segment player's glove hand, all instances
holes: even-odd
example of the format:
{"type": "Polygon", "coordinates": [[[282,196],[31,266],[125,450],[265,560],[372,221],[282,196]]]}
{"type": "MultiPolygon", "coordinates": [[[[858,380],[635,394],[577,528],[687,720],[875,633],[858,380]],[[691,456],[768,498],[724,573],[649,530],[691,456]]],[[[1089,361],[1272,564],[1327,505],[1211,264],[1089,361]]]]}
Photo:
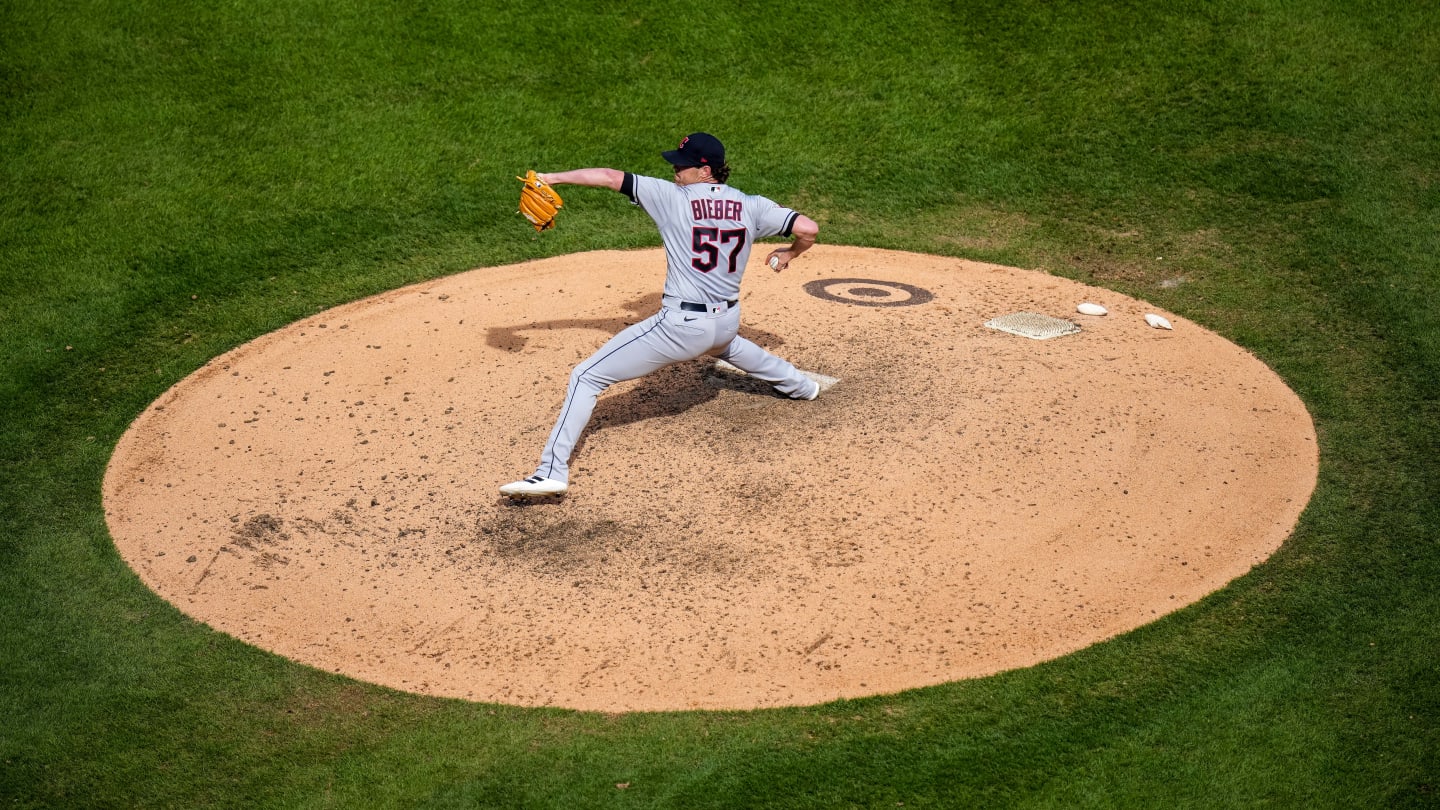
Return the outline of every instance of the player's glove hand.
{"type": "Polygon", "coordinates": [[[525,177],[516,177],[524,183],[520,195],[519,212],[524,215],[538,232],[554,227],[559,209],[563,207],[563,201],[553,188],[539,179],[535,171],[530,170],[525,177]]]}

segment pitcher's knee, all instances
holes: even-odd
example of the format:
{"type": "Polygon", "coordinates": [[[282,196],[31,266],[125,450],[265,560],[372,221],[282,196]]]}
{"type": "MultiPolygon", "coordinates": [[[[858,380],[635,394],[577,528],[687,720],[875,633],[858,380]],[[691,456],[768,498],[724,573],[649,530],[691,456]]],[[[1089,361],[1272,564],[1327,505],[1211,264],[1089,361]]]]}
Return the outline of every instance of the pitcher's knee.
{"type": "Polygon", "coordinates": [[[602,378],[590,371],[578,368],[571,372],[569,384],[572,391],[588,391],[597,395],[614,382],[611,380],[602,378]]]}

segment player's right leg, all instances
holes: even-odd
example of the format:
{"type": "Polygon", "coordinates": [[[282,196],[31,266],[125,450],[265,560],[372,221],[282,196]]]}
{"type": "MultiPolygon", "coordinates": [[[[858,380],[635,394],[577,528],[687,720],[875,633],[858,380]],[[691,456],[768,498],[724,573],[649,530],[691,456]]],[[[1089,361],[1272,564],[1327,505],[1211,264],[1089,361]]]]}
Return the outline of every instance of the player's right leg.
{"type": "Polygon", "coordinates": [[[748,339],[736,336],[717,357],[730,363],[751,376],[769,383],[781,393],[795,399],[815,399],[821,391],[819,383],[807,377],[792,364],[772,354],[748,339]]]}

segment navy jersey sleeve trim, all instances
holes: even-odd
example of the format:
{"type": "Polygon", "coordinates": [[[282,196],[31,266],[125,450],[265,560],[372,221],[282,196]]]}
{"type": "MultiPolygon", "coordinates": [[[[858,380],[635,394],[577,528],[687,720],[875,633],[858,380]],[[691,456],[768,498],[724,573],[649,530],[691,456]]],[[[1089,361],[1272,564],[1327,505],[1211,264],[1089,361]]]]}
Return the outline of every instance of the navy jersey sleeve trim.
{"type": "Polygon", "coordinates": [[[779,235],[787,238],[792,236],[793,226],[800,215],[798,212],[791,212],[789,216],[786,218],[784,226],[779,235]]]}
{"type": "Polygon", "coordinates": [[[635,181],[635,174],[626,171],[623,175],[622,183],[619,192],[630,199],[632,203],[639,205],[639,201],[636,196],[635,181]]]}

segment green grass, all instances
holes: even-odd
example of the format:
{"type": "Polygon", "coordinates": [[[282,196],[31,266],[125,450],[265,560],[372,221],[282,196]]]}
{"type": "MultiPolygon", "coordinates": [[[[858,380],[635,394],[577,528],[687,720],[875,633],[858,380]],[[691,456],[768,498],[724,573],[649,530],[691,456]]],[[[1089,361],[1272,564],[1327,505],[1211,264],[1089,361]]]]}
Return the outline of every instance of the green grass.
{"type": "Polygon", "coordinates": [[[1440,786],[1440,316],[1440,9],[1404,2],[969,3],[629,4],[618,10],[490,3],[364,4],[343,0],[209,3],[0,1],[0,806],[867,807],[1440,806],[1440,786]],[[124,428],[155,397],[215,354],[314,311],[413,281],[546,255],[656,243],[651,225],[615,195],[581,193],[559,229],[539,239],[514,214],[515,172],[602,165],[655,173],[659,151],[696,128],[717,132],[731,149],[737,186],[795,204],[821,222],[823,241],[931,252],[1037,268],[1146,299],[1217,330],[1267,361],[1308,404],[1322,443],[1319,487],[1295,534],[1274,557],[1222,592],[1136,632],[1033,669],[866,700],[779,711],[608,716],[444,701],[390,692],[289,663],[188,620],[142,586],[113,550],[98,496],[104,464],[124,428]]]}

